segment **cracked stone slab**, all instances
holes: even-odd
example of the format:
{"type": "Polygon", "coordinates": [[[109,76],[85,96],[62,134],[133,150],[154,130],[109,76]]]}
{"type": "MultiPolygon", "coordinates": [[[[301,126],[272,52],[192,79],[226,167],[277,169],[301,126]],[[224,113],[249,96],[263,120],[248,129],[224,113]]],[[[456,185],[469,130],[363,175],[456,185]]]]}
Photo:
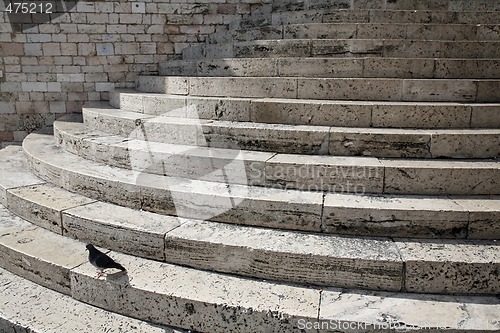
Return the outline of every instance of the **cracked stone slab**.
{"type": "Polygon", "coordinates": [[[34,333],[51,332],[56,333],[79,332],[98,332],[102,331],[140,333],[188,333],[184,331],[156,325],[121,315],[82,303],[68,296],[46,288],[4,270],[0,268],[0,302],[2,306],[0,310],[0,332],[27,332],[34,333]]]}
{"type": "Polygon", "coordinates": [[[407,157],[426,158],[431,157],[430,151],[431,134],[423,130],[387,129],[365,128],[362,129],[342,127],[332,127],[330,132],[329,151],[329,155],[356,156],[393,157],[407,157]]]}
{"type": "Polygon", "coordinates": [[[253,122],[272,123],[295,125],[334,126],[352,126],[369,127],[372,107],[372,103],[364,102],[333,101],[315,100],[270,99],[260,99],[251,101],[250,118],[253,122]]]}
{"type": "Polygon", "coordinates": [[[480,196],[475,198],[454,198],[454,201],[461,206],[467,211],[469,212],[469,221],[468,238],[473,239],[500,239],[500,198],[496,197],[482,197],[480,196]]]}
{"type": "Polygon", "coordinates": [[[120,109],[116,109],[108,106],[101,105],[101,106],[92,108],[88,107],[84,107],[82,111],[84,123],[90,128],[96,130],[112,134],[121,135],[128,135],[138,127],[140,127],[143,122],[153,117],[154,116],[128,111],[124,111],[120,109]]]}
{"type": "Polygon", "coordinates": [[[78,239],[83,242],[89,242],[105,247],[111,247],[115,250],[157,260],[165,260],[164,245],[164,238],[166,233],[178,227],[183,222],[176,217],[156,214],[132,209],[102,202],[97,202],[88,205],[77,207],[64,211],[62,218],[64,230],[64,235],[78,239]]]}
{"type": "Polygon", "coordinates": [[[381,193],[383,190],[383,180],[384,174],[383,167],[378,159],[365,157],[312,156],[280,154],[273,157],[266,162],[266,182],[268,186],[279,186],[283,188],[292,188],[304,190],[315,190],[332,192],[381,193]]]}
{"type": "Polygon", "coordinates": [[[500,130],[485,129],[463,130],[447,130],[435,133],[432,133],[431,153],[433,157],[437,158],[441,157],[464,158],[496,158],[500,157],[500,130]]]}
{"type": "Polygon", "coordinates": [[[24,146],[33,172],[68,190],[92,198],[132,208],[142,209],[165,214],[174,214],[185,217],[208,219],[216,219],[217,221],[269,226],[278,228],[284,225],[288,228],[319,231],[321,221],[322,193],[294,191],[238,185],[170,177],[123,169],[95,163],[65,152],[54,145],[51,136],[33,133],[24,140],[24,146]]]}
{"type": "Polygon", "coordinates": [[[452,199],[439,197],[372,195],[361,195],[330,193],[325,196],[322,227],[323,231],[332,233],[375,236],[434,238],[465,238],[468,233],[468,211],[452,199]]]}
{"type": "Polygon", "coordinates": [[[26,278],[36,283],[65,294],[70,294],[69,270],[88,260],[85,249],[81,243],[60,236],[31,224],[9,212],[6,208],[0,205],[0,266],[18,275],[26,278]]]}
{"type": "Polygon", "coordinates": [[[373,105],[372,123],[374,127],[425,128],[470,128],[471,106],[466,104],[448,103],[394,103],[380,102],[373,105]]]}
{"type": "Polygon", "coordinates": [[[403,266],[397,249],[390,239],[364,239],[266,229],[262,229],[202,221],[191,221],[166,234],[166,261],[194,267],[274,280],[329,286],[352,288],[366,288],[378,290],[401,290],[403,266]]]}
{"type": "Polygon", "coordinates": [[[405,287],[407,291],[414,292],[457,294],[500,294],[500,282],[498,278],[500,267],[500,246],[494,241],[465,241],[435,240],[431,241],[400,239],[396,243],[406,264],[405,279],[405,287]]]}
{"type": "Polygon", "coordinates": [[[63,211],[74,207],[88,204],[94,202],[95,200],[73,193],[67,191],[49,184],[40,184],[42,185],[26,186],[8,190],[7,199],[8,207],[10,211],[38,226],[56,233],[62,234],[62,217],[63,211]]]}
{"type": "Polygon", "coordinates": [[[209,332],[222,331],[235,331],[243,333],[251,333],[263,331],[282,332],[290,332],[296,330],[300,319],[308,320],[317,318],[320,294],[319,290],[278,284],[270,282],[246,279],[186,268],[111,252],[109,255],[127,268],[126,274],[121,273],[108,275],[106,279],[95,279],[95,268],[89,264],[82,265],[72,270],[72,295],[75,299],[116,312],[142,319],[146,319],[161,324],[179,327],[188,327],[197,331],[209,332]]]}
{"type": "Polygon", "coordinates": [[[498,194],[500,190],[500,164],[495,161],[465,161],[435,160],[430,161],[420,160],[403,160],[381,159],[381,161],[385,167],[385,182],[384,193],[404,193],[462,195],[491,194],[498,194]]]}
{"type": "Polygon", "coordinates": [[[22,147],[14,146],[9,146],[0,150],[0,204],[7,205],[7,190],[18,187],[45,183],[45,181],[30,173],[28,168],[28,164],[24,155],[22,147]]]}
{"type": "Polygon", "coordinates": [[[330,289],[322,292],[319,321],[308,324],[304,322],[303,326],[316,324],[320,333],[349,332],[366,333],[376,331],[386,332],[409,331],[417,330],[421,332],[496,332],[500,329],[498,314],[500,310],[500,299],[496,297],[450,296],[442,295],[407,294],[380,292],[358,291],[346,291],[330,289]]]}

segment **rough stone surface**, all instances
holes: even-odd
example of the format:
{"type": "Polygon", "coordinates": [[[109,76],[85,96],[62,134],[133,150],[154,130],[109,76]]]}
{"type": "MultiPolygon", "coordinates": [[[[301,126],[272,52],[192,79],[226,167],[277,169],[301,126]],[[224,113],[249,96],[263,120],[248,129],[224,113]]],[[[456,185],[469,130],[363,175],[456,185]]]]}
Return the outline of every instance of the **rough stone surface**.
{"type": "Polygon", "coordinates": [[[1,294],[0,301],[2,305],[0,312],[0,331],[12,333],[19,332],[40,333],[49,331],[55,333],[80,332],[95,332],[106,330],[113,332],[152,333],[187,333],[181,330],[155,325],[94,307],[75,300],[70,297],[43,287],[35,283],[26,280],[0,268],[0,286],[1,294]]]}
{"type": "Polygon", "coordinates": [[[465,238],[468,233],[468,212],[460,205],[448,198],[437,198],[410,196],[375,196],[331,193],[326,195],[324,204],[322,230],[326,232],[345,234],[375,236],[413,237],[424,238],[465,238]]]}
{"type": "Polygon", "coordinates": [[[310,289],[254,280],[248,280],[146,260],[112,252],[110,255],[127,268],[127,274],[108,275],[106,280],[93,278],[96,270],[89,264],[81,265],[72,271],[72,296],[78,300],[138,318],[178,327],[189,327],[197,331],[212,332],[223,330],[253,333],[258,331],[289,332],[297,329],[299,319],[309,320],[317,318],[320,294],[319,290],[310,289]]]}
{"type": "Polygon", "coordinates": [[[0,206],[0,266],[16,274],[24,277],[44,286],[62,293],[69,294],[70,288],[69,271],[87,260],[85,249],[82,244],[62,237],[27,222],[9,212],[5,207],[0,206]]]}
{"type": "Polygon", "coordinates": [[[363,288],[389,290],[400,290],[402,279],[402,263],[397,249],[389,239],[361,239],[299,233],[275,230],[251,228],[202,221],[186,223],[166,235],[166,245],[167,261],[196,267],[269,279],[296,282],[317,285],[331,285],[350,288],[363,288]]]}
{"type": "Polygon", "coordinates": [[[397,243],[406,266],[405,277],[405,289],[412,292],[463,294],[498,294],[500,289],[500,281],[497,277],[500,266],[500,248],[496,242],[489,242],[475,243],[471,241],[461,243],[448,241],[428,241],[398,240],[397,243]]]}
{"type": "Polygon", "coordinates": [[[266,182],[268,186],[301,189],[301,190],[334,192],[379,193],[383,191],[383,169],[381,164],[376,158],[357,158],[330,156],[312,156],[279,154],[273,157],[266,162],[266,182]]]}
{"type": "Polygon", "coordinates": [[[397,293],[354,291],[329,289],[322,291],[321,306],[319,316],[319,322],[315,323],[321,333],[346,332],[369,332],[378,331],[385,332],[394,331],[453,332],[496,332],[500,327],[497,318],[498,310],[500,306],[500,299],[495,297],[450,296],[414,294],[410,297],[397,293]]]}
{"type": "Polygon", "coordinates": [[[0,151],[0,168],[1,172],[0,189],[0,204],[7,205],[7,190],[18,187],[45,183],[46,182],[28,172],[28,166],[22,148],[18,146],[10,146],[1,150],[0,151]]]}
{"type": "Polygon", "coordinates": [[[469,221],[468,238],[473,239],[500,239],[500,201],[498,197],[485,197],[479,196],[475,198],[455,198],[454,201],[456,202],[469,212],[469,221]]]}
{"type": "Polygon", "coordinates": [[[434,195],[438,194],[447,195],[451,194],[464,195],[489,194],[499,194],[500,171],[498,163],[494,161],[457,161],[441,160],[431,161],[419,160],[419,161],[387,159],[388,160],[381,160],[385,167],[385,174],[384,193],[410,193],[429,194],[434,195]]]}
{"type": "Polygon", "coordinates": [[[78,239],[83,242],[90,242],[119,251],[157,260],[164,260],[164,235],[169,231],[178,227],[182,222],[176,217],[160,215],[105,203],[99,202],[66,210],[63,214],[64,235],[78,239]]]}
{"type": "Polygon", "coordinates": [[[62,215],[63,211],[76,206],[86,205],[95,201],[77,194],[68,192],[58,187],[46,184],[39,185],[27,186],[8,190],[7,206],[9,210],[36,225],[60,234],[62,233],[62,215]]]}

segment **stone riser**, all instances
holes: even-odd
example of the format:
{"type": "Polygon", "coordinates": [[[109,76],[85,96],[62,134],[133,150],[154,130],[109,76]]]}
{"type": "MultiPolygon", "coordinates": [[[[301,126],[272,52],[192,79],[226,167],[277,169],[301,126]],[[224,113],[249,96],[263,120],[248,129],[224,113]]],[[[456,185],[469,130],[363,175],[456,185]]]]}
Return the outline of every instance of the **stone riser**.
{"type": "Polygon", "coordinates": [[[312,155],[363,156],[395,158],[399,157],[412,158],[493,158],[500,156],[500,130],[493,129],[473,130],[430,130],[357,128],[297,125],[282,125],[247,122],[235,122],[204,120],[192,118],[179,118],[160,116],[154,117],[140,113],[128,112],[116,109],[83,108],[84,123],[91,129],[139,140],[179,145],[203,146],[215,148],[312,155]]]}
{"type": "MultiPolygon", "coordinates": [[[[322,210],[321,222],[316,230],[331,233],[376,236],[434,238],[451,238],[494,239],[500,237],[500,202],[493,198],[489,200],[482,198],[477,202],[472,199],[444,199],[420,197],[414,198],[379,196],[362,196],[343,194],[326,194],[322,210]],[[408,206],[399,206],[400,201],[408,206]],[[435,211],[433,204],[439,209],[435,211]]],[[[188,178],[206,174],[201,166],[211,165],[211,161],[200,162],[198,173],[185,174],[181,172],[180,176],[188,178]]],[[[66,229],[58,222],[51,229],[52,223],[37,223],[44,227],[56,231],[66,229]]],[[[96,161],[112,165],[108,159],[92,156],[96,161]]],[[[247,172],[247,177],[252,178],[256,171],[249,168],[247,172]]],[[[78,153],[86,158],[92,157],[83,155],[83,150],[74,149],[74,153],[78,153]]],[[[213,181],[224,182],[229,180],[214,177],[213,181]]],[[[52,212],[40,215],[53,217],[58,215],[52,212]]],[[[36,207],[25,211],[43,211],[43,209],[36,207]]],[[[372,180],[369,184],[373,189],[378,184],[372,180]]],[[[186,163],[183,168],[190,170],[192,164],[186,163]]],[[[121,248],[114,248],[110,243],[103,246],[112,247],[116,250],[125,251],[121,248]]],[[[73,151],[68,141],[64,148],[73,151]]],[[[149,251],[142,251],[140,256],[148,256],[149,251]]],[[[373,167],[373,173],[384,171],[373,167]]],[[[265,176],[265,169],[261,169],[260,174],[265,176]]],[[[265,185],[265,180],[260,177],[259,181],[265,185]]],[[[101,149],[103,156],[109,151],[101,149]]],[[[73,202],[70,198],[66,198],[64,202],[73,202]]],[[[351,168],[350,174],[354,174],[354,168],[351,168]]],[[[281,228],[288,228],[284,223],[281,228]]],[[[15,211],[22,216],[21,211],[15,211]]],[[[254,167],[258,162],[253,161],[254,167]]],[[[95,147],[94,152],[99,150],[95,147]]],[[[153,220],[152,216],[147,218],[153,220]]],[[[383,186],[379,181],[378,185],[383,186]]],[[[356,168],[361,171],[361,167],[356,168]]]]}
{"type": "MultiPolygon", "coordinates": [[[[93,198],[103,200],[128,207],[198,219],[209,219],[222,222],[319,232],[326,228],[322,223],[323,217],[328,224],[332,224],[332,230],[345,229],[334,216],[322,213],[328,210],[324,203],[322,193],[229,185],[195,180],[178,184],[181,180],[174,180],[169,178],[97,165],[52,147],[50,141],[36,136],[32,137],[46,145],[47,149],[38,147],[34,157],[34,143],[25,142],[32,171],[40,177],[66,189],[93,198]],[[52,165],[46,160],[57,161],[60,165],[52,165]],[[79,168],[84,168],[85,174],[79,168]]],[[[405,184],[394,184],[393,191],[414,191],[414,187],[422,186],[416,190],[424,192],[431,190],[438,191],[442,190],[441,184],[434,182],[431,189],[423,180],[440,177],[458,191],[474,192],[467,186],[463,187],[464,172],[450,169],[448,178],[432,173],[425,169],[411,171],[408,166],[402,168],[396,164],[394,171],[385,173],[392,179],[401,179],[405,174],[413,179],[405,184]]],[[[481,233],[481,225],[495,224],[497,220],[493,215],[485,214],[485,220],[474,228],[474,232],[481,233]]],[[[392,219],[396,222],[404,220],[403,216],[394,218],[387,214],[383,214],[373,220],[383,222],[392,219]]],[[[357,222],[363,223],[363,218],[352,220],[353,228],[358,228],[357,222]]],[[[428,229],[424,231],[430,235],[434,232],[432,228],[428,229]]],[[[414,224],[413,218],[403,223],[414,224]]],[[[488,179],[499,179],[493,175],[488,179]]],[[[415,233],[420,232],[417,224],[415,233]]],[[[377,227],[371,226],[365,232],[377,227]]],[[[471,187],[478,184],[471,182],[471,187]]],[[[478,191],[478,185],[473,190],[478,191]]],[[[352,223],[348,220],[346,226],[352,223]]],[[[473,170],[474,176],[478,173],[473,170]]]]}
{"type": "Polygon", "coordinates": [[[385,39],[279,39],[277,40],[260,40],[245,42],[200,45],[187,48],[182,51],[184,60],[190,60],[228,58],[303,57],[330,57],[334,58],[359,57],[410,58],[444,58],[477,59],[498,59],[498,50],[500,46],[500,41],[444,41],[422,40],[385,39]]]}
{"type": "Polygon", "coordinates": [[[499,0],[474,0],[470,1],[466,0],[425,0],[421,1],[401,0],[395,0],[391,1],[383,0],[335,0],[331,1],[323,0],[280,0],[273,2],[272,12],[285,11],[297,11],[311,9],[321,10],[344,9],[356,9],[361,8],[391,10],[418,10],[422,9],[443,10],[459,12],[476,11],[500,11],[500,5],[499,0]]]}
{"type": "MultiPolygon", "coordinates": [[[[495,297],[419,295],[410,299],[399,293],[376,293],[351,290],[303,288],[240,278],[189,269],[112,252],[108,254],[127,268],[127,273],[108,274],[105,278],[96,279],[96,269],[90,265],[85,257],[84,243],[67,239],[39,229],[37,234],[49,237],[51,247],[39,253],[24,242],[15,242],[9,245],[12,255],[40,266],[40,284],[49,284],[42,279],[49,279],[55,267],[65,272],[64,275],[69,277],[70,286],[68,291],[74,299],[97,306],[106,310],[153,322],[207,332],[232,331],[243,332],[295,332],[301,324],[333,320],[338,324],[354,322],[350,316],[344,313],[348,299],[350,309],[357,312],[366,308],[367,304],[377,304],[376,308],[381,310],[366,312],[354,321],[359,324],[383,325],[381,314],[396,316],[408,325],[423,326],[424,322],[413,314],[415,307],[431,314],[437,313],[436,317],[426,315],[425,322],[430,331],[442,332],[443,319],[439,311],[445,307],[447,320],[444,332],[471,331],[494,331],[499,324],[494,322],[499,300],[495,297]],[[72,260],[79,263],[77,267],[67,267],[58,253],[74,253],[72,260]],[[476,304],[472,308],[458,304],[476,304]]],[[[0,225],[5,231],[5,221],[9,231],[18,231],[12,237],[17,240],[23,240],[22,222],[11,216],[0,225]]],[[[9,285],[18,278],[8,275],[9,283],[5,284],[2,294],[11,297],[14,287],[9,285]]],[[[17,270],[22,277],[29,279],[33,277],[25,266],[17,270]]],[[[25,318],[23,313],[9,305],[7,311],[15,311],[19,319],[25,318]]],[[[45,296],[39,287],[35,298],[39,309],[39,300],[45,296]]],[[[140,327],[137,332],[144,328],[150,332],[156,332],[152,326],[140,327]]],[[[45,247],[46,243],[41,243],[35,239],[30,244],[45,247]]],[[[78,315],[87,315],[85,309],[79,308],[78,315]]],[[[384,331],[380,326],[373,331],[384,331]]],[[[7,271],[15,268],[7,265],[7,271]]],[[[7,274],[1,271],[2,278],[7,274]]],[[[93,318],[96,322],[100,322],[98,318],[93,318]]],[[[50,319],[50,314],[43,319],[50,319]]]]}
{"type": "Polygon", "coordinates": [[[466,40],[477,41],[500,40],[499,26],[494,24],[479,25],[475,24],[432,24],[422,23],[418,24],[384,23],[308,23],[282,26],[274,26],[262,27],[250,30],[246,29],[212,34],[207,37],[207,42],[211,44],[218,44],[239,41],[278,39],[400,39],[427,40],[466,40]]]}
{"type": "Polygon", "coordinates": [[[3,306],[0,310],[0,332],[7,333],[18,333],[22,332],[37,333],[100,332],[104,328],[110,332],[159,333],[187,333],[187,331],[156,325],[121,315],[91,306],[22,278],[0,268],[0,279],[1,291],[0,302],[3,306]],[[40,306],[42,304],[50,306],[40,306]]]}
{"type": "Polygon", "coordinates": [[[495,79],[500,77],[500,61],[488,59],[430,59],[378,58],[264,58],[216,59],[195,61],[179,60],[160,64],[160,75],[177,76],[222,76],[243,77],[247,76],[256,77],[305,77],[328,78],[387,78],[418,79],[468,79],[472,78],[485,79],[495,79]]]}
{"type": "MultiPolygon", "coordinates": [[[[488,278],[498,267],[498,246],[493,242],[478,242],[458,243],[454,241],[391,240],[387,238],[365,239],[327,235],[319,235],[251,228],[217,223],[161,217],[152,219],[162,224],[163,233],[157,234],[166,245],[156,243],[150,239],[151,235],[159,232],[159,228],[145,229],[147,216],[141,216],[136,212],[107,204],[95,203],[80,205],[87,198],[78,198],[80,203],[74,201],[75,195],[47,185],[34,186],[10,190],[11,196],[7,203],[10,209],[21,212],[24,217],[40,222],[40,216],[21,209],[23,204],[36,208],[36,201],[48,201],[40,197],[45,193],[55,196],[62,203],[67,195],[74,202],[55,209],[61,216],[44,222],[61,223],[65,234],[89,242],[98,242],[111,234],[130,244],[121,246],[137,255],[144,252],[135,253],[136,243],[142,251],[145,244],[151,245],[150,251],[158,250],[155,257],[161,260],[199,268],[247,276],[325,286],[425,293],[480,294],[496,294],[500,288],[499,282],[488,278]],[[143,227],[134,228],[131,221],[128,227],[119,222],[127,216],[131,218],[135,216],[143,227]],[[460,279],[460,285],[454,279],[442,278],[440,271],[460,279]],[[130,238],[120,235],[134,233],[137,240],[130,242],[130,238]],[[35,202],[23,202],[23,195],[33,198],[35,202]],[[111,212],[115,212],[117,217],[111,217],[111,212]],[[107,215],[108,222],[102,222],[107,215]],[[301,244],[290,247],[292,243],[301,244]]],[[[1,214],[3,234],[0,238],[0,261],[4,267],[35,280],[39,283],[67,294],[71,289],[68,270],[79,266],[78,261],[84,258],[83,246],[80,254],[71,239],[59,237],[14,217],[2,206],[1,214]],[[38,261],[34,255],[45,242],[53,242],[59,239],[58,245],[68,249],[49,263],[61,272],[56,281],[45,269],[44,263],[38,261]],[[19,239],[32,239],[34,234],[39,234],[38,239],[20,244],[19,239]],[[28,259],[21,260],[18,252],[23,252],[28,259]]],[[[55,208],[42,206],[40,211],[48,211],[55,208]]],[[[103,241],[115,248],[115,242],[103,241]]]]}
{"type": "Polygon", "coordinates": [[[243,20],[238,20],[231,22],[229,26],[231,31],[242,30],[248,30],[270,26],[278,26],[294,24],[317,23],[364,23],[387,24],[498,24],[500,21],[500,12],[460,12],[437,10],[426,10],[425,8],[421,10],[380,10],[374,9],[334,10],[330,11],[320,10],[311,10],[280,12],[275,12],[271,14],[267,14],[251,16],[243,20]]]}
{"type": "Polygon", "coordinates": [[[269,78],[247,77],[153,77],[140,76],[138,80],[138,90],[145,92],[195,96],[218,97],[275,98],[303,99],[348,100],[378,101],[447,102],[499,102],[500,98],[497,93],[500,89],[500,80],[476,80],[472,79],[452,80],[396,79],[340,79],[318,78],[269,78]]]}
{"type": "MultiPolygon", "coordinates": [[[[435,103],[415,103],[407,102],[395,103],[373,102],[351,102],[316,100],[274,99],[266,99],[204,98],[205,97],[140,93],[133,90],[116,90],[110,94],[110,104],[115,108],[157,116],[168,114],[173,114],[183,118],[189,118],[230,121],[301,125],[348,127],[409,128],[500,128],[500,104],[435,103]],[[191,107],[194,112],[187,112],[191,107]]],[[[105,109],[106,104],[99,104],[105,109]]]]}

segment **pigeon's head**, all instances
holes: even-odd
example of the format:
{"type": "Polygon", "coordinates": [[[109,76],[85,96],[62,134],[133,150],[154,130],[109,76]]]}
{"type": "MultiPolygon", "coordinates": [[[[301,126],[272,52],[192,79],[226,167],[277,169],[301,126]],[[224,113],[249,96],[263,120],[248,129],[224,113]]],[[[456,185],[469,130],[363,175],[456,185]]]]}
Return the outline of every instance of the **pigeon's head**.
{"type": "Polygon", "coordinates": [[[90,251],[95,250],[95,247],[91,244],[87,244],[86,247],[87,250],[90,251]]]}

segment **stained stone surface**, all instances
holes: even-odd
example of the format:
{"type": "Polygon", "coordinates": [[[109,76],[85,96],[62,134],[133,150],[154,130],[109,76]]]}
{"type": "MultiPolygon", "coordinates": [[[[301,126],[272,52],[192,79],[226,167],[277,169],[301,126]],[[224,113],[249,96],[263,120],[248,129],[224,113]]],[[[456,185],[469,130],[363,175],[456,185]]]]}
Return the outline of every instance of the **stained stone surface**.
{"type": "Polygon", "coordinates": [[[477,130],[449,130],[439,133],[432,133],[432,137],[431,152],[433,157],[437,158],[441,157],[464,158],[495,158],[500,157],[500,130],[490,129],[477,130]]]}
{"type": "Polygon", "coordinates": [[[83,108],[82,113],[85,124],[90,128],[112,134],[121,135],[127,135],[131,133],[148,119],[152,118],[152,116],[134,112],[119,110],[121,109],[107,108],[83,108]]]}
{"type": "Polygon", "coordinates": [[[391,196],[387,195],[375,196],[329,193],[325,197],[322,228],[324,232],[358,235],[430,238],[465,238],[468,233],[468,211],[452,199],[446,198],[407,196],[391,196]]]}
{"type": "Polygon", "coordinates": [[[416,128],[467,128],[470,126],[471,111],[471,105],[452,103],[447,103],[443,105],[430,103],[416,103],[380,102],[373,105],[372,121],[373,127],[393,127],[416,128]]]}
{"type": "Polygon", "coordinates": [[[145,333],[186,333],[186,331],[155,325],[91,306],[75,300],[71,297],[43,287],[4,270],[0,268],[0,302],[2,306],[0,310],[0,332],[50,332],[57,333],[80,332],[99,332],[103,331],[116,332],[145,333]]]}
{"type": "Polygon", "coordinates": [[[9,210],[13,212],[34,224],[59,234],[62,234],[62,212],[73,207],[84,205],[94,202],[95,200],[84,197],[78,194],[72,193],[55,186],[46,184],[39,185],[20,187],[8,190],[7,205],[9,210]]]}
{"type": "Polygon", "coordinates": [[[10,146],[0,150],[0,168],[1,172],[0,183],[0,204],[7,205],[7,190],[13,188],[30,185],[41,184],[45,183],[45,181],[28,172],[28,164],[24,155],[22,147],[14,146],[10,146]]]}
{"type": "Polygon", "coordinates": [[[497,196],[490,196],[486,197],[481,196],[474,198],[454,198],[454,201],[461,205],[465,210],[469,212],[469,221],[468,238],[473,239],[500,239],[500,198],[497,196]]]}
{"type": "Polygon", "coordinates": [[[367,192],[376,193],[381,193],[383,190],[383,168],[378,159],[372,158],[345,157],[329,156],[311,156],[280,154],[273,157],[266,162],[266,183],[270,186],[280,186],[284,188],[295,188],[305,190],[318,190],[330,192],[356,192],[363,193],[367,192]]]}
{"type": "Polygon", "coordinates": [[[295,100],[273,99],[260,99],[258,100],[253,100],[251,106],[251,120],[255,122],[290,124],[296,125],[335,126],[363,126],[367,127],[370,125],[371,111],[372,107],[371,103],[355,102],[347,102],[316,100],[295,100]]]}
{"type": "Polygon", "coordinates": [[[94,279],[95,269],[89,264],[82,265],[72,270],[72,296],[78,300],[131,316],[177,327],[189,327],[195,330],[204,332],[231,331],[246,333],[263,332],[290,332],[297,329],[299,319],[317,318],[320,294],[319,290],[283,285],[264,281],[250,280],[176,266],[142,259],[112,252],[111,256],[127,268],[127,274],[118,273],[112,276],[108,275],[107,279],[94,279]]]}
{"type": "Polygon", "coordinates": [[[422,130],[413,130],[409,132],[403,129],[378,129],[364,128],[362,129],[342,127],[332,127],[330,134],[329,151],[329,155],[356,156],[395,157],[408,157],[425,158],[430,157],[429,147],[431,140],[431,134],[422,130]]]}
{"type": "Polygon", "coordinates": [[[69,270],[79,265],[88,259],[81,243],[62,237],[27,222],[9,212],[6,208],[0,205],[0,266],[16,274],[24,277],[44,286],[62,293],[70,294],[69,270]]]}
{"type": "Polygon", "coordinates": [[[66,210],[63,214],[64,235],[78,239],[83,242],[92,242],[101,246],[147,258],[159,260],[164,260],[164,235],[171,230],[177,228],[182,222],[178,217],[160,215],[101,202],[95,203],[66,210]]]}
{"type": "Polygon", "coordinates": [[[397,249],[389,239],[360,239],[334,236],[318,235],[276,230],[251,228],[210,222],[186,222],[166,235],[166,261],[196,267],[269,279],[289,281],[317,285],[333,285],[341,287],[392,290],[400,290],[402,279],[402,263],[397,249]]]}
{"type": "Polygon", "coordinates": [[[405,289],[412,292],[463,294],[498,294],[500,290],[500,281],[498,277],[500,266],[500,246],[494,241],[488,242],[455,242],[443,240],[426,241],[420,240],[416,241],[401,239],[396,241],[406,266],[405,277],[405,289]]]}
{"type": "Polygon", "coordinates": [[[453,194],[462,195],[489,194],[495,194],[499,193],[500,187],[500,166],[494,161],[461,161],[439,160],[428,161],[422,160],[405,160],[385,159],[381,162],[385,165],[385,183],[384,187],[385,193],[398,193],[443,194],[449,195],[453,194]]]}
{"type": "Polygon", "coordinates": [[[475,128],[479,127],[492,128],[496,128],[500,127],[500,106],[497,104],[475,104],[472,109],[471,127],[475,128]]]}
{"type": "Polygon", "coordinates": [[[411,331],[416,330],[420,332],[497,332],[500,328],[498,321],[498,312],[500,308],[500,299],[496,297],[480,297],[413,294],[413,295],[392,293],[382,292],[350,291],[331,289],[322,291],[321,306],[319,316],[320,321],[316,323],[320,329],[320,333],[346,332],[369,333],[377,329],[383,332],[411,331]]]}

